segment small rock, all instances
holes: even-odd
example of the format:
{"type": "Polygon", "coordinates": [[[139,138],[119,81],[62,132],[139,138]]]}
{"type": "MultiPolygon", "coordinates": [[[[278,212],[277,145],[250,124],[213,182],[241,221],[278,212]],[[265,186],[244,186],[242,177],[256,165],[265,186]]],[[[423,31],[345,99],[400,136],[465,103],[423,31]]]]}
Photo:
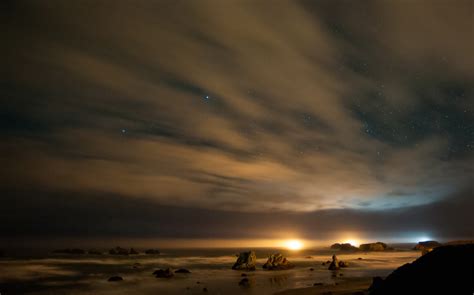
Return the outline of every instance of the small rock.
{"type": "Polygon", "coordinates": [[[247,277],[247,274],[243,273],[242,272],[241,277],[247,277]]]}
{"type": "Polygon", "coordinates": [[[187,269],[181,268],[177,270],[176,269],[175,273],[188,273],[186,274],[192,273],[187,269]]]}
{"type": "Polygon", "coordinates": [[[203,289],[203,292],[208,292],[208,290],[205,286],[203,289]]]}
{"type": "Polygon", "coordinates": [[[140,253],[137,251],[133,248],[131,248],[129,252],[130,255],[137,255],[140,253]]]}
{"type": "Polygon", "coordinates": [[[170,278],[174,276],[173,272],[172,272],[171,268],[168,268],[164,270],[162,269],[157,270],[153,272],[153,276],[154,274],[156,278],[170,278]]]}
{"type": "Polygon", "coordinates": [[[320,282],[316,282],[318,283],[314,283],[313,286],[321,286],[324,284],[320,282]]]}
{"type": "Polygon", "coordinates": [[[156,249],[149,249],[145,251],[145,254],[151,255],[155,255],[160,254],[160,251],[156,249]]]}
{"type": "Polygon", "coordinates": [[[111,282],[123,281],[123,278],[119,276],[113,276],[109,278],[108,281],[111,282]]]}
{"type": "Polygon", "coordinates": [[[359,260],[363,260],[364,259],[360,257],[356,258],[359,260]]]}
{"type": "Polygon", "coordinates": [[[311,268],[308,270],[313,271],[314,271],[314,268],[311,268]]]}

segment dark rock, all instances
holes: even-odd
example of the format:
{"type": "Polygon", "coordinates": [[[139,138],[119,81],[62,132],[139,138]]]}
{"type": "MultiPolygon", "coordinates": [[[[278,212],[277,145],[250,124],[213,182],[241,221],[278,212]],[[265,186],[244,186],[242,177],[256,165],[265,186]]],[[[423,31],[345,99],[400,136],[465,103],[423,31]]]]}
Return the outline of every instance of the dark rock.
{"type": "Polygon", "coordinates": [[[239,286],[248,287],[250,286],[250,282],[248,278],[244,278],[239,282],[239,286]]]}
{"type": "Polygon", "coordinates": [[[324,284],[320,282],[316,282],[318,283],[314,283],[313,286],[321,286],[324,284]]]}
{"type": "Polygon", "coordinates": [[[363,260],[364,259],[360,257],[356,258],[359,260],[363,260]]]}
{"type": "Polygon", "coordinates": [[[329,266],[328,269],[331,270],[338,270],[340,268],[339,263],[339,262],[336,255],[333,255],[332,257],[332,261],[329,266]]]}
{"type": "Polygon", "coordinates": [[[133,269],[137,269],[141,267],[142,265],[139,263],[134,263],[132,266],[133,269]]]}
{"type": "Polygon", "coordinates": [[[81,255],[86,253],[86,251],[82,249],[74,248],[72,249],[62,249],[54,250],[53,253],[60,254],[68,254],[81,255]]]}
{"type": "Polygon", "coordinates": [[[156,249],[149,249],[145,251],[145,254],[152,255],[156,255],[160,254],[160,251],[156,249]]]}
{"type": "Polygon", "coordinates": [[[349,243],[336,243],[332,245],[331,246],[330,248],[334,250],[347,251],[359,251],[359,248],[354,246],[349,243]]]}
{"type": "Polygon", "coordinates": [[[339,267],[344,268],[349,266],[349,263],[344,261],[339,261],[339,267]]]}
{"type": "Polygon", "coordinates": [[[313,257],[311,256],[307,256],[304,258],[309,259],[313,259],[313,257]]]}
{"type": "Polygon", "coordinates": [[[321,266],[322,265],[325,266],[326,264],[326,262],[322,262],[321,266]]]}
{"type": "Polygon", "coordinates": [[[186,274],[192,273],[187,269],[181,268],[177,270],[176,269],[175,273],[188,273],[186,274]]]}
{"type": "Polygon", "coordinates": [[[441,290],[450,290],[445,294],[472,294],[474,287],[473,273],[474,265],[474,244],[467,244],[465,245],[453,245],[436,247],[430,252],[422,256],[415,261],[404,265],[395,270],[384,280],[377,279],[371,286],[370,291],[370,295],[387,294],[440,294],[441,290]]]}
{"type": "Polygon", "coordinates": [[[256,269],[255,265],[256,263],[256,255],[254,251],[251,251],[247,252],[241,252],[238,257],[236,262],[235,263],[232,267],[233,270],[241,270],[252,271],[256,269]]]}
{"type": "Polygon", "coordinates": [[[108,281],[111,282],[123,281],[123,278],[119,276],[113,276],[109,278],[108,281]]]}
{"type": "Polygon", "coordinates": [[[247,274],[243,273],[242,272],[241,277],[247,277],[247,274]]]}
{"type": "Polygon", "coordinates": [[[271,255],[263,266],[264,269],[271,270],[285,270],[290,269],[294,267],[294,265],[289,262],[282,254],[278,253],[271,255]]]}
{"type": "Polygon", "coordinates": [[[339,276],[343,276],[342,272],[341,274],[340,272],[339,276]]]}
{"type": "Polygon", "coordinates": [[[205,286],[203,289],[203,292],[208,292],[208,290],[205,286]]]}
{"type": "Polygon", "coordinates": [[[359,248],[363,251],[384,251],[389,249],[387,245],[387,244],[380,242],[377,242],[373,243],[361,244],[359,248]]]}
{"type": "Polygon", "coordinates": [[[308,270],[313,271],[314,271],[314,268],[311,268],[308,270]]]}
{"type": "Polygon", "coordinates": [[[154,274],[156,278],[170,278],[174,276],[174,274],[170,267],[166,269],[159,269],[153,272],[153,276],[154,274]]]}
{"type": "Polygon", "coordinates": [[[381,277],[377,276],[372,278],[374,279],[373,280],[371,286],[369,287],[369,291],[371,291],[375,290],[380,287],[383,283],[383,279],[381,277]]]}
{"type": "Polygon", "coordinates": [[[196,284],[200,284],[200,281],[197,281],[196,284]]]}
{"type": "Polygon", "coordinates": [[[137,255],[140,253],[137,251],[133,248],[131,248],[129,252],[130,255],[137,255]]]}

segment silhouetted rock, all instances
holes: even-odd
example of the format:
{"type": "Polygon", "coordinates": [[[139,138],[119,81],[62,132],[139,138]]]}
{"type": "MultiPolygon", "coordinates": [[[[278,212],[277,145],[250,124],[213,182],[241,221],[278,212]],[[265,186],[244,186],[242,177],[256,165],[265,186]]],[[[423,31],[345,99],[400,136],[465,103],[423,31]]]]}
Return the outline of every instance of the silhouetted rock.
{"type": "Polygon", "coordinates": [[[54,250],[53,253],[60,254],[70,254],[81,255],[86,253],[86,251],[82,249],[74,248],[72,249],[62,249],[54,250]]]}
{"type": "Polygon", "coordinates": [[[241,277],[247,277],[247,274],[243,273],[242,272],[241,277]]]}
{"type": "Polygon", "coordinates": [[[331,270],[338,270],[340,268],[339,263],[339,262],[336,255],[333,255],[332,257],[332,261],[329,266],[328,269],[331,270]]]}
{"type": "Polygon", "coordinates": [[[119,247],[115,247],[117,248],[110,249],[109,252],[110,255],[129,255],[129,251],[126,249],[119,247]]]}
{"type": "Polygon", "coordinates": [[[208,290],[205,286],[203,289],[203,292],[208,292],[208,290]]]}
{"type": "Polygon", "coordinates": [[[181,268],[177,270],[176,269],[175,273],[192,273],[187,269],[181,268]]]}
{"type": "Polygon", "coordinates": [[[380,242],[374,242],[376,243],[372,243],[362,244],[360,245],[359,249],[363,251],[384,251],[390,249],[387,245],[387,244],[380,242]]]}
{"type": "Polygon", "coordinates": [[[361,250],[359,248],[354,246],[349,243],[336,243],[332,245],[331,246],[330,248],[334,250],[347,251],[357,251],[361,250]]]}
{"type": "Polygon", "coordinates": [[[160,254],[160,251],[156,249],[149,249],[145,251],[145,254],[153,255],[157,255],[160,254]]]}
{"type": "Polygon", "coordinates": [[[289,262],[282,254],[278,253],[271,255],[263,266],[264,269],[271,270],[285,270],[290,269],[294,267],[294,265],[289,262]]]}
{"type": "Polygon", "coordinates": [[[431,251],[435,248],[441,246],[441,243],[440,243],[436,241],[424,241],[420,242],[412,249],[416,250],[420,250],[422,251],[422,255],[424,255],[431,251]]]}
{"type": "Polygon", "coordinates": [[[159,269],[153,272],[153,276],[154,274],[156,278],[170,278],[174,276],[174,274],[170,267],[166,269],[159,269]]]}
{"type": "Polygon", "coordinates": [[[119,276],[113,276],[109,278],[108,281],[111,282],[123,281],[123,278],[119,276]]]}
{"type": "Polygon", "coordinates": [[[248,278],[244,278],[239,282],[239,286],[248,287],[250,286],[250,282],[248,278]]]}
{"type": "Polygon", "coordinates": [[[435,248],[430,252],[411,263],[406,264],[400,267],[393,272],[384,280],[377,279],[370,288],[370,295],[387,294],[440,294],[441,290],[450,290],[442,293],[449,294],[472,294],[474,287],[473,273],[474,267],[474,244],[469,244],[465,245],[456,245],[442,246],[435,248]]]}
{"type": "Polygon", "coordinates": [[[358,256],[357,260],[363,260],[363,258],[359,257],[358,256]]]}
{"type": "Polygon", "coordinates": [[[311,268],[308,270],[313,271],[314,271],[314,268],[311,268]]]}
{"type": "Polygon", "coordinates": [[[133,269],[137,269],[141,268],[142,265],[139,263],[134,263],[132,266],[133,269]]]}
{"type": "Polygon", "coordinates": [[[324,284],[320,282],[316,282],[318,283],[314,283],[313,286],[321,286],[324,284]]]}
{"type": "Polygon", "coordinates": [[[137,255],[140,253],[137,251],[133,248],[131,248],[129,252],[130,255],[137,255]]]}
{"type": "Polygon", "coordinates": [[[255,252],[254,251],[251,251],[247,252],[241,252],[238,257],[236,262],[235,263],[232,267],[232,269],[237,270],[244,270],[251,271],[255,270],[256,256],[255,252]]]}

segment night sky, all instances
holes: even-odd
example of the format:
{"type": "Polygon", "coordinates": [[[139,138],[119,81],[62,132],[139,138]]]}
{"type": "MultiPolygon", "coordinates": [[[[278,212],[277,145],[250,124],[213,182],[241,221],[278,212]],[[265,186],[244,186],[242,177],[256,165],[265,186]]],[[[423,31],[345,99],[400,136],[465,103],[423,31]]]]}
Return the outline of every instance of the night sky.
{"type": "Polygon", "coordinates": [[[427,237],[441,240],[474,237],[474,1],[112,1],[104,1],[5,1],[1,3],[2,35],[2,100],[0,115],[2,177],[0,183],[0,236],[5,240],[122,238],[165,239],[257,239],[294,237],[317,240],[336,238],[349,231],[371,239],[406,240],[427,237]]]}

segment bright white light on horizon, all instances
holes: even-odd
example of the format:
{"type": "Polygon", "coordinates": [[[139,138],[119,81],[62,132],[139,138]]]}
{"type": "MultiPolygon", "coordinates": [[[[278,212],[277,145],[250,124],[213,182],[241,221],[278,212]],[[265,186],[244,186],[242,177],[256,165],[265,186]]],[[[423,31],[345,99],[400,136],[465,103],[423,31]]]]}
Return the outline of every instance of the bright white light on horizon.
{"type": "Polygon", "coordinates": [[[288,240],[286,241],[285,242],[285,246],[290,250],[299,250],[303,248],[303,243],[301,241],[297,240],[288,240]]]}

